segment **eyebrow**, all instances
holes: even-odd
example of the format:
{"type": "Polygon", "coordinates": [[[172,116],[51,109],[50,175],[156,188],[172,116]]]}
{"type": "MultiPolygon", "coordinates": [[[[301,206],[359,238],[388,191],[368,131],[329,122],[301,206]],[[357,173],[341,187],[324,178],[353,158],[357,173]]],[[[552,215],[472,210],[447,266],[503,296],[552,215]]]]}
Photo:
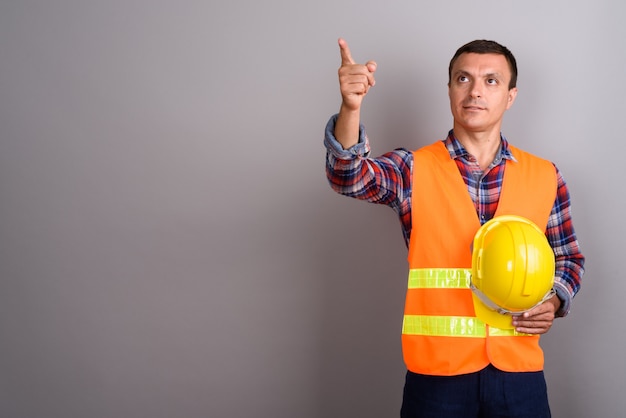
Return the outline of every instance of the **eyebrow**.
{"type": "MultiPolygon", "coordinates": [[[[490,72],[482,75],[479,75],[479,77],[490,78],[494,78],[501,79],[503,75],[497,72],[490,72]]],[[[463,70],[458,70],[453,74],[457,77],[462,75],[471,76],[473,75],[467,71],[463,70]]]]}

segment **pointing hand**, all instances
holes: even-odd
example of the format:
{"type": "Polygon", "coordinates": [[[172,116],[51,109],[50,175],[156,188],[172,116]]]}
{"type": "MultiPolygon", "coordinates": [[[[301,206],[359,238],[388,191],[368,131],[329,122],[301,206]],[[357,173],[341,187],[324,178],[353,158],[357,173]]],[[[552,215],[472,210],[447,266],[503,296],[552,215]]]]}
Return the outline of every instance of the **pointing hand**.
{"type": "Polygon", "coordinates": [[[374,73],[378,65],[373,61],[369,61],[365,64],[356,64],[352,57],[350,50],[346,41],[340,38],[338,41],[340,49],[341,59],[341,66],[338,71],[339,77],[340,89],[343,101],[343,106],[350,110],[359,110],[363,99],[371,87],[375,85],[374,73]]]}

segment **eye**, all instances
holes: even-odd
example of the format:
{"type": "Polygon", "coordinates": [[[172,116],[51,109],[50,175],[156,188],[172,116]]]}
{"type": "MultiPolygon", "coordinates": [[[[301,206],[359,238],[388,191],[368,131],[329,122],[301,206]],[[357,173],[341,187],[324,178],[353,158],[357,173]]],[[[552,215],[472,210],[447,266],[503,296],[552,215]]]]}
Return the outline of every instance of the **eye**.
{"type": "Polygon", "coordinates": [[[462,76],[459,76],[458,81],[462,83],[468,82],[469,80],[470,79],[466,76],[464,75],[460,75],[462,76]]]}
{"type": "Polygon", "coordinates": [[[490,78],[487,80],[487,84],[492,85],[496,85],[498,84],[498,80],[494,78],[490,78]]]}

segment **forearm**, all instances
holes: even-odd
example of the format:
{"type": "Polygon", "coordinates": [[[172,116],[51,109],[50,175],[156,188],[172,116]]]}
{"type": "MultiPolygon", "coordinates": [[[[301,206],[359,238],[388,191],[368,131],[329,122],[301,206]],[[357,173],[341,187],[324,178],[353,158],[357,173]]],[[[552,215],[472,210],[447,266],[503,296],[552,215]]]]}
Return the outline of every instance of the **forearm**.
{"type": "Polygon", "coordinates": [[[363,125],[359,127],[357,143],[346,150],[334,136],[336,124],[339,116],[335,115],[329,121],[326,127],[324,143],[327,149],[326,162],[326,174],[331,187],[340,194],[374,203],[396,206],[410,195],[410,182],[412,158],[412,153],[403,149],[398,149],[377,158],[368,158],[370,150],[368,141],[363,125]]]}
{"type": "Polygon", "coordinates": [[[556,316],[566,316],[569,312],[571,308],[571,303],[574,297],[580,288],[581,281],[584,270],[584,257],[580,252],[576,242],[576,249],[572,251],[570,250],[567,254],[556,257],[555,282],[554,287],[561,302],[561,307],[556,316]]]}
{"type": "Polygon", "coordinates": [[[357,144],[359,140],[360,122],[360,110],[350,110],[343,103],[337,118],[334,130],[334,135],[337,140],[342,146],[346,150],[357,144]]]}

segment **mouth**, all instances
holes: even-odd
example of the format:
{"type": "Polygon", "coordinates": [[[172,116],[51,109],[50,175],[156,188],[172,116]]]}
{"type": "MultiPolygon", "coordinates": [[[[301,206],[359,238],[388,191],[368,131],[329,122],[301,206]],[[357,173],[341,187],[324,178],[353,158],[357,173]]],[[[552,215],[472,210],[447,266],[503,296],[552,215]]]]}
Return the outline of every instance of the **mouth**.
{"type": "Polygon", "coordinates": [[[486,108],[476,105],[466,105],[462,107],[464,108],[463,109],[467,111],[481,111],[486,109],[486,108]]]}

